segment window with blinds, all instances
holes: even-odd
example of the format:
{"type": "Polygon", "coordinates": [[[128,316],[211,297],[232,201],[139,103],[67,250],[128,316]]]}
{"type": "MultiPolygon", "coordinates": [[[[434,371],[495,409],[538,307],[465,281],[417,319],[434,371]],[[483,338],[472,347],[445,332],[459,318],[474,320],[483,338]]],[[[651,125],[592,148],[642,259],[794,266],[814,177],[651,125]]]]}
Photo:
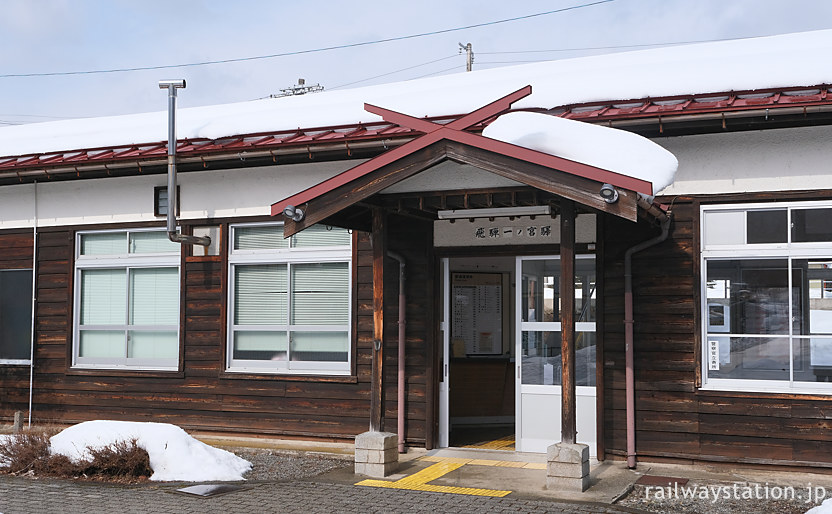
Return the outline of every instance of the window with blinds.
{"type": "Polygon", "coordinates": [[[290,238],[283,239],[283,224],[232,225],[230,261],[230,297],[228,371],[321,374],[348,374],[350,369],[351,341],[350,335],[351,259],[350,234],[345,230],[315,225],[290,238]]]}
{"type": "Polygon", "coordinates": [[[76,259],[74,345],[73,365],[77,367],[178,370],[179,352],[179,297],[180,285],[179,272],[180,246],[169,241],[165,232],[160,230],[129,230],[125,231],[91,232],[79,233],[76,259]]]}

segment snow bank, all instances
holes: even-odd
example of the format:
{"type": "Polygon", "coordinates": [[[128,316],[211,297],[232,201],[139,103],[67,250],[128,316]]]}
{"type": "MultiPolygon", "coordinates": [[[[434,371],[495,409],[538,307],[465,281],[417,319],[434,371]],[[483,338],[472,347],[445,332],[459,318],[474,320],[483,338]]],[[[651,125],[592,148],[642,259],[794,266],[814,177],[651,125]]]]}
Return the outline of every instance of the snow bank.
{"type": "Polygon", "coordinates": [[[251,463],[229,452],[209,446],[193,438],[180,428],[170,424],[112,421],[103,421],[99,420],[81,423],[68,428],[51,438],[51,452],[65,455],[75,462],[91,457],[88,448],[102,448],[121,441],[137,440],[137,445],[148,452],[151,467],[154,472],[150,479],[156,481],[229,481],[244,480],[242,475],[251,468],[251,463]]]}
{"type": "MultiPolygon", "coordinates": [[[[533,94],[515,104],[516,108],[547,108],[576,103],[795,86],[809,86],[832,82],[832,71],[827,61],[832,49],[832,29],[786,35],[679,46],[520,65],[351,89],[214,106],[180,109],[177,115],[178,137],[183,138],[216,138],[251,133],[309,128],[380,121],[379,117],[364,111],[363,104],[367,102],[418,117],[464,114],[529,84],[533,85],[533,94]]],[[[164,141],[167,135],[167,119],[164,111],[144,114],[40,123],[0,128],[0,157],[164,141]]],[[[164,96],[160,96],[160,106],[165,104],[164,96]]]]}
{"type": "Polygon", "coordinates": [[[647,181],[653,184],[653,194],[672,184],[678,165],[676,157],[670,152],[653,142],[639,135],[621,130],[532,112],[516,112],[502,115],[484,129],[483,135],[487,137],[593,166],[647,181]]]}
{"type": "Polygon", "coordinates": [[[826,499],[821,505],[813,507],[804,514],[832,514],[832,499],[826,499]]]}

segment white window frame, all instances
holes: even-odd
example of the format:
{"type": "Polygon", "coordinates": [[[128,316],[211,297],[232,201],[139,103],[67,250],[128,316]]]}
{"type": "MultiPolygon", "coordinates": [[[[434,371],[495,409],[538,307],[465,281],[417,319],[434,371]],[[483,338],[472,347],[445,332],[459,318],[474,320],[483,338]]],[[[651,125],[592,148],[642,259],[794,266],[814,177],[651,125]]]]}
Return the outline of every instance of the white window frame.
{"type": "MultiPolygon", "coordinates": [[[[832,395],[832,382],[806,382],[794,380],[794,341],[802,339],[818,338],[832,340],[832,336],[814,336],[794,334],[794,323],[789,323],[788,334],[730,334],[719,332],[709,333],[713,337],[747,336],[762,337],[781,337],[789,339],[789,380],[783,380],[709,378],[709,353],[709,336],[708,327],[709,313],[707,293],[707,261],[734,260],[765,260],[778,259],[787,261],[788,271],[788,290],[792,292],[792,261],[815,258],[827,258],[832,261],[832,242],[792,242],[792,211],[803,209],[832,208],[832,201],[794,201],[787,202],[704,205],[700,206],[700,268],[701,272],[700,299],[701,367],[702,384],[700,389],[706,390],[749,392],[813,394],[832,395]],[[787,240],[783,243],[767,243],[708,245],[705,220],[707,212],[774,210],[785,209],[787,214],[787,240]]],[[[789,300],[789,319],[793,319],[793,302],[789,300]]],[[[744,241],[747,222],[742,225],[744,241]]]]}
{"type": "MultiPolygon", "coordinates": [[[[177,345],[176,358],[162,361],[162,359],[123,358],[104,358],[80,357],[81,309],[81,276],[83,271],[99,269],[125,269],[126,293],[129,299],[130,292],[129,283],[131,270],[153,268],[177,268],[177,282],[181,284],[181,249],[175,252],[130,254],[127,247],[123,254],[101,255],[81,255],[81,242],[84,234],[125,233],[128,246],[130,239],[130,234],[142,232],[164,232],[166,229],[152,228],[77,231],[75,241],[74,294],[72,367],[78,369],[95,369],[157,371],[179,371],[181,348],[180,314],[181,298],[181,287],[177,301],[176,311],[179,322],[174,325],[129,325],[129,302],[126,301],[125,325],[85,325],[84,330],[111,330],[115,331],[146,330],[176,331],[177,345]]],[[[127,340],[125,335],[125,354],[127,346],[127,340]]]]}
{"type": "MultiPolygon", "coordinates": [[[[0,358],[0,365],[30,365],[32,361],[28,357],[24,359],[4,359],[0,358]]],[[[0,268],[0,273],[9,272],[19,272],[28,271],[30,274],[33,281],[34,281],[34,273],[32,268],[0,268]]],[[[32,331],[31,322],[31,314],[33,306],[33,302],[30,294],[26,299],[29,306],[29,317],[27,321],[32,331]]],[[[30,333],[28,345],[30,354],[31,356],[32,334],[30,333]]]]}
{"type": "MultiPolygon", "coordinates": [[[[294,375],[350,375],[352,367],[352,326],[353,306],[352,239],[348,245],[299,248],[263,249],[234,250],[235,232],[238,228],[261,227],[274,227],[279,230],[283,226],[282,222],[266,222],[262,223],[243,223],[231,225],[229,229],[228,306],[226,353],[226,371],[233,373],[248,373],[294,375]],[[344,325],[294,325],[291,321],[291,265],[317,263],[347,263],[348,272],[348,322],[344,325]],[[305,361],[277,360],[276,361],[233,359],[234,333],[242,331],[278,331],[290,334],[294,332],[347,332],[347,362],[305,361]],[[287,268],[287,323],[283,325],[235,325],[235,266],[285,264],[287,268]]],[[[291,338],[287,344],[291,345],[291,338]]]]}

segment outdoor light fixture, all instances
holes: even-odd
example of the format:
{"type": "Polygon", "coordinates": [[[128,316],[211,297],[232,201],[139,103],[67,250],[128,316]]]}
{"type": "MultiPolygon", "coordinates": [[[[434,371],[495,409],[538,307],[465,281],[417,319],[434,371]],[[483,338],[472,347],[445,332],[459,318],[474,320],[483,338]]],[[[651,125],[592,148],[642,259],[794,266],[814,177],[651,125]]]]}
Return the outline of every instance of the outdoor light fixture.
{"type": "Polygon", "coordinates": [[[469,209],[445,210],[441,210],[437,212],[438,219],[446,219],[448,220],[470,218],[484,218],[503,217],[522,216],[545,215],[551,213],[551,207],[547,205],[543,206],[528,206],[495,208],[469,209]]]}
{"type": "Polygon", "coordinates": [[[303,210],[292,205],[287,205],[283,210],[283,214],[288,218],[296,222],[302,221],[305,215],[303,210]]]}
{"type": "Polygon", "coordinates": [[[612,204],[618,201],[619,194],[615,188],[610,184],[602,184],[599,194],[604,201],[609,204],[612,204]]]}

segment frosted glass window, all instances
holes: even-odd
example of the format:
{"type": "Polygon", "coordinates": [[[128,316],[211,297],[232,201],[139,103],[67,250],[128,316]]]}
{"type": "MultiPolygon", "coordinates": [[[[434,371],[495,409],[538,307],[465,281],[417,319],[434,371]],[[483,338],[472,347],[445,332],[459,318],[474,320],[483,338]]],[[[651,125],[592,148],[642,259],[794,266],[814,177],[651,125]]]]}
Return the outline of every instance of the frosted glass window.
{"type": "Polygon", "coordinates": [[[179,304],[178,300],[179,284],[179,274],[177,268],[148,268],[144,269],[135,269],[130,271],[130,325],[177,325],[179,318],[179,304]]]}
{"type": "Polygon", "coordinates": [[[126,320],[127,296],[127,273],[125,269],[90,269],[81,271],[81,296],[80,301],[81,317],[81,325],[124,325],[126,320]]]}
{"type": "Polygon", "coordinates": [[[315,225],[300,232],[292,237],[292,246],[299,248],[326,246],[342,246],[350,244],[350,235],[348,231],[344,229],[319,225],[315,225]]]}
{"type": "Polygon", "coordinates": [[[331,325],[344,324],[348,322],[349,305],[349,278],[348,265],[344,263],[321,263],[317,264],[298,264],[292,266],[292,323],[300,325],[331,325]]]}
{"type": "Polygon", "coordinates": [[[287,361],[287,356],[288,340],[286,332],[252,331],[238,331],[234,333],[233,351],[233,359],[246,360],[287,361]]]}
{"type": "Polygon", "coordinates": [[[128,336],[127,355],[128,358],[152,359],[178,359],[178,338],[177,333],[174,329],[173,331],[130,331],[128,336]]]}
{"type": "Polygon", "coordinates": [[[234,297],[234,323],[238,325],[257,325],[286,324],[288,319],[287,286],[287,264],[264,265],[235,266],[234,297]]]}
{"type": "Polygon", "coordinates": [[[80,254],[85,256],[100,255],[116,255],[126,253],[127,247],[127,232],[105,232],[103,233],[94,233],[82,234],[80,237],[80,254]]]}
{"type": "Polygon", "coordinates": [[[124,331],[93,331],[81,330],[80,335],[79,356],[85,358],[107,358],[116,359],[125,357],[124,338],[124,331]]]}
{"type": "Polygon", "coordinates": [[[291,360],[296,361],[347,362],[349,345],[347,332],[296,332],[292,334],[292,343],[291,360]]]}
{"type": "Polygon", "coordinates": [[[269,225],[267,226],[246,226],[234,228],[234,250],[253,250],[276,249],[284,249],[289,247],[289,241],[283,237],[283,225],[269,225]]]}
{"type": "Polygon", "coordinates": [[[745,243],[744,238],[745,212],[739,211],[712,211],[704,213],[704,241],[706,246],[717,245],[741,245],[745,243]]]}
{"type": "Polygon", "coordinates": [[[151,253],[180,253],[180,245],[169,240],[167,233],[162,231],[151,231],[149,232],[130,232],[130,243],[129,252],[134,254],[151,253]]]}

